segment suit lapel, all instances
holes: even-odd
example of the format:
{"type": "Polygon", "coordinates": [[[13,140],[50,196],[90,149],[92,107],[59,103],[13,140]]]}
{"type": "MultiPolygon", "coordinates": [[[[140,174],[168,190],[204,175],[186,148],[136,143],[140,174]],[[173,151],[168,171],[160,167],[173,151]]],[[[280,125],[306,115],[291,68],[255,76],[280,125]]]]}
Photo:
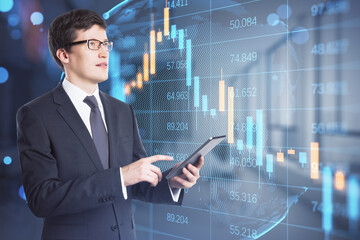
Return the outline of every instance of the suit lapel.
{"type": "Polygon", "coordinates": [[[90,158],[98,170],[102,170],[104,169],[102,165],[94,143],[86,127],[76,109],[72,103],[70,99],[63,88],[61,84],[57,87],[53,91],[54,102],[58,104],[59,106],[57,110],[75,134],[87,152],[90,158]]]}

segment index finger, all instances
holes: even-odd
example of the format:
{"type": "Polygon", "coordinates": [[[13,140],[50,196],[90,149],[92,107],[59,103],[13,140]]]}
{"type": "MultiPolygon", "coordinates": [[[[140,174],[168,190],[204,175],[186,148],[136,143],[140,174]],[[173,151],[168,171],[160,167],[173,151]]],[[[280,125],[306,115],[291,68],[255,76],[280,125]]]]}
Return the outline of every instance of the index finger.
{"type": "Polygon", "coordinates": [[[166,155],[153,155],[155,156],[151,156],[144,159],[145,160],[150,163],[151,163],[164,160],[169,161],[173,160],[173,157],[166,155]]]}

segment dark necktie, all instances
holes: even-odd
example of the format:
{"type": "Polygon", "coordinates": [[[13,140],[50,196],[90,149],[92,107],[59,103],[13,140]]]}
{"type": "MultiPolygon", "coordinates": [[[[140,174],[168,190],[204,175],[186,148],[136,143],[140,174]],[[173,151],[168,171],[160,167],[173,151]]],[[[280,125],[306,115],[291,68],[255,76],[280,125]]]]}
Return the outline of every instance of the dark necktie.
{"type": "Polygon", "coordinates": [[[108,135],[106,131],[104,123],[102,119],[101,114],[96,98],[92,95],[93,96],[87,96],[84,100],[85,103],[91,108],[90,119],[91,128],[93,140],[95,145],[101,161],[104,168],[105,169],[109,168],[109,154],[108,139],[108,135]]]}

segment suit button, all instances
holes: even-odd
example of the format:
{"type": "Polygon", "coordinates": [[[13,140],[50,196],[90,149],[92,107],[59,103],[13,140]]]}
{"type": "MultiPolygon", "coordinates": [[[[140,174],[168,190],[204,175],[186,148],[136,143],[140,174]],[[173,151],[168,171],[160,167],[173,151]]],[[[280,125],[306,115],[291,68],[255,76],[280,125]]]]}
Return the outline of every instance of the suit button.
{"type": "Polygon", "coordinates": [[[113,224],[111,227],[112,232],[113,231],[117,231],[118,227],[116,224],[113,224]]]}

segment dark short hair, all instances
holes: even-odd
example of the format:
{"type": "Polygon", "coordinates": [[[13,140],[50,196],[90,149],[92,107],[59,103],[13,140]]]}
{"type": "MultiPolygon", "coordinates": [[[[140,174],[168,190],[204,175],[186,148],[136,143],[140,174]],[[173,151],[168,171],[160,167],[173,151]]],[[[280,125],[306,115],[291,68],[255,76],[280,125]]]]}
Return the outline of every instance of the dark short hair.
{"type": "Polygon", "coordinates": [[[98,25],[106,30],[106,23],[104,19],[100,15],[93,11],[84,9],[76,9],[65,13],[55,18],[52,22],[49,29],[48,34],[48,40],[49,50],[52,56],[61,69],[64,71],[63,65],[56,55],[56,50],[63,48],[69,53],[71,48],[68,44],[72,42],[77,37],[76,30],[86,30],[90,29],[94,25],[98,25]]]}

